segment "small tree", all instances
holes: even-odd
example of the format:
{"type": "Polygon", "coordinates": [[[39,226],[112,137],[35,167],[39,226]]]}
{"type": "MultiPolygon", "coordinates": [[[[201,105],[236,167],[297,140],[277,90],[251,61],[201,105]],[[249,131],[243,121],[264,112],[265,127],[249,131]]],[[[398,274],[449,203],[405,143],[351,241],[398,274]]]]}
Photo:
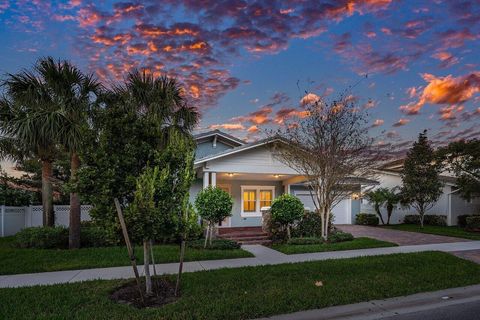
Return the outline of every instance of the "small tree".
{"type": "Polygon", "coordinates": [[[381,211],[381,208],[384,204],[386,199],[385,198],[385,194],[388,190],[385,188],[379,188],[372,191],[365,193],[365,199],[371,203],[374,207],[374,209],[380,220],[382,224],[385,224],[381,211]]]}
{"type": "Polygon", "coordinates": [[[432,207],[439,198],[442,192],[442,184],[439,178],[439,174],[441,167],[441,163],[436,160],[434,151],[428,140],[426,130],[419,134],[418,140],[409,151],[405,160],[403,171],[401,175],[403,184],[401,191],[403,201],[405,206],[415,208],[420,217],[420,224],[423,229],[424,217],[426,211],[432,207]]]}
{"type": "Polygon", "coordinates": [[[324,240],[328,240],[330,213],[333,208],[346,197],[350,196],[355,190],[356,178],[371,178],[375,164],[376,154],[372,147],[373,140],[368,134],[368,118],[365,110],[357,106],[344,94],[338,99],[329,103],[319,100],[307,106],[304,113],[306,117],[293,119],[286,122],[284,126],[274,133],[271,138],[279,143],[274,144],[276,155],[280,160],[300,174],[304,176],[317,212],[320,216],[322,221],[322,230],[321,235],[324,240]]]}
{"type": "Polygon", "coordinates": [[[449,145],[439,150],[438,154],[440,161],[444,161],[446,164],[446,169],[456,175],[457,179],[456,184],[460,189],[460,193],[464,198],[468,200],[474,197],[480,196],[480,140],[476,139],[467,141],[463,140],[449,143],[449,145]]]}
{"type": "Polygon", "coordinates": [[[299,220],[303,216],[304,212],[304,208],[303,204],[300,199],[292,195],[288,194],[283,194],[277,198],[272,202],[271,209],[271,214],[273,222],[275,222],[279,224],[286,230],[288,239],[292,238],[291,237],[290,227],[294,222],[299,220]]]}
{"type": "Polygon", "coordinates": [[[217,187],[210,186],[198,192],[195,202],[195,206],[202,219],[206,220],[208,224],[204,248],[207,246],[207,241],[211,244],[213,229],[215,223],[219,223],[226,218],[230,216],[233,205],[233,200],[229,193],[217,187]]]}
{"type": "Polygon", "coordinates": [[[137,185],[135,190],[133,203],[127,209],[125,213],[125,219],[130,233],[135,241],[139,241],[143,242],[145,273],[145,287],[147,295],[152,293],[152,285],[150,273],[150,248],[151,240],[156,238],[161,225],[161,212],[156,201],[156,196],[157,186],[160,180],[166,180],[169,171],[165,169],[160,171],[158,167],[153,168],[147,167],[141,175],[137,179],[137,185]]]}

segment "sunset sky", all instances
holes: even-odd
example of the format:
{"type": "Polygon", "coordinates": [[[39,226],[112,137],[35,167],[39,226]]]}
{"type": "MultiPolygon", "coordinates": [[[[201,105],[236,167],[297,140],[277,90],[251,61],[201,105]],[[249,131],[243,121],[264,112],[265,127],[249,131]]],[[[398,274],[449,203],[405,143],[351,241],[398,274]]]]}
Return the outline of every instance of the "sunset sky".
{"type": "Polygon", "coordinates": [[[259,139],[263,131],[281,125],[290,117],[302,115],[301,99],[309,92],[308,98],[334,99],[340,92],[352,86],[350,99],[368,110],[371,116],[372,134],[387,150],[405,149],[422,129],[429,129],[429,138],[439,143],[456,139],[480,137],[480,1],[442,0],[408,1],[381,0],[279,1],[168,0],[130,2],[73,0],[69,1],[0,1],[0,36],[2,43],[0,70],[1,74],[18,72],[22,67],[30,67],[38,57],[49,55],[70,60],[87,72],[95,73],[107,86],[122,79],[126,71],[136,68],[145,68],[156,74],[166,74],[182,81],[191,104],[197,106],[203,115],[197,132],[217,128],[249,140],[259,139]]]}

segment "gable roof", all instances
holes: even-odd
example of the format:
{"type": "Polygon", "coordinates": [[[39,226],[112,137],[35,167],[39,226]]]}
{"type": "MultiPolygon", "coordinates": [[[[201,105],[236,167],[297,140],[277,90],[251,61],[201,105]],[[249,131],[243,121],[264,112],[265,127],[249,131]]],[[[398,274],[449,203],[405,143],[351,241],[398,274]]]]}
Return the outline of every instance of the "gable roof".
{"type": "Polygon", "coordinates": [[[250,143],[246,143],[240,146],[218,153],[201,158],[197,159],[194,164],[196,165],[209,161],[227,156],[233,154],[252,149],[261,146],[272,143],[273,142],[279,140],[278,138],[264,138],[266,139],[259,140],[255,142],[250,143]]]}
{"type": "Polygon", "coordinates": [[[193,136],[196,141],[211,137],[218,137],[230,143],[234,146],[239,146],[244,145],[247,143],[246,142],[242,140],[231,135],[217,129],[215,130],[209,131],[197,134],[193,136]]]}

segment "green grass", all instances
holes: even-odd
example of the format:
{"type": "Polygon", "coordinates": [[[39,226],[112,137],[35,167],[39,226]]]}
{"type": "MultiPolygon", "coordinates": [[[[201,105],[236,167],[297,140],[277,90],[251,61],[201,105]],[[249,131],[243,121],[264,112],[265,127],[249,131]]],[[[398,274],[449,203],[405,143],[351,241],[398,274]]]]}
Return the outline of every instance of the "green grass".
{"type": "Polygon", "coordinates": [[[226,269],[185,274],[183,278],[182,297],[176,302],[158,309],[146,309],[140,310],[130,306],[114,304],[108,297],[109,293],[126,281],[95,281],[71,284],[10,289],[0,289],[0,319],[204,319],[247,319],[297,311],[392,297],[475,284],[480,283],[480,266],[445,253],[437,252],[418,253],[403,254],[269,266],[226,269]],[[315,281],[323,281],[323,287],[315,287],[315,281]]]}
{"type": "MultiPolygon", "coordinates": [[[[15,248],[13,245],[13,237],[8,237],[4,238],[0,238],[0,274],[13,274],[55,271],[120,266],[130,265],[126,247],[118,247],[86,248],[75,250],[33,249],[27,249],[15,248]]],[[[253,257],[251,253],[240,249],[226,250],[209,250],[186,248],[185,261],[208,260],[237,258],[244,257],[253,257]]],[[[155,245],[154,250],[155,262],[160,263],[177,262],[179,258],[179,246],[175,245],[155,245]]],[[[143,249],[138,246],[135,250],[139,263],[143,262],[143,249]]]]}
{"type": "Polygon", "coordinates": [[[350,241],[341,242],[335,243],[313,244],[305,245],[297,245],[281,244],[273,245],[272,248],[286,254],[308,253],[317,252],[351,250],[382,247],[388,247],[397,246],[397,244],[364,237],[360,237],[350,241]]]}
{"type": "Polygon", "coordinates": [[[425,225],[423,229],[419,225],[411,224],[398,224],[400,225],[381,226],[383,227],[397,230],[408,231],[439,235],[446,236],[476,240],[480,240],[480,233],[470,232],[456,226],[437,226],[425,225]]]}

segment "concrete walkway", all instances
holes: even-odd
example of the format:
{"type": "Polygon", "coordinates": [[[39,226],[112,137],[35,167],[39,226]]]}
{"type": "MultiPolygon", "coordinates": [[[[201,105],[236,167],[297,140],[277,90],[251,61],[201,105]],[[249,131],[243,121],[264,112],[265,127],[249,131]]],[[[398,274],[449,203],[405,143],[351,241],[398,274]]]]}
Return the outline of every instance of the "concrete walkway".
{"type": "MultiPolygon", "coordinates": [[[[276,264],[349,258],[365,256],[370,256],[428,251],[457,252],[475,250],[480,250],[480,241],[471,241],[469,242],[462,242],[406,246],[339,251],[287,255],[260,245],[244,245],[242,248],[254,254],[255,258],[247,258],[188,262],[184,263],[184,272],[190,272],[219,269],[222,268],[235,268],[249,266],[272,265],[276,264]]],[[[0,276],[0,288],[11,287],[21,287],[39,285],[47,285],[63,283],[69,283],[89,280],[102,279],[108,280],[113,279],[127,279],[133,277],[133,272],[130,266],[123,267],[103,268],[26,274],[10,275],[0,276]]],[[[156,264],[157,273],[162,274],[175,274],[178,270],[178,263],[156,264]]],[[[143,274],[143,267],[139,265],[139,272],[143,274]]]]}
{"type": "MultiPolygon", "coordinates": [[[[478,305],[480,302],[480,285],[456,288],[431,292],[421,293],[412,295],[381,300],[376,300],[354,304],[304,311],[258,319],[259,320],[325,320],[342,319],[357,320],[390,319],[396,319],[402,315],[412,314],[430,310],[430,311],[457,305],[463,305],[472,303],[478,305]]],[[[449,319],[465,319],[457,315],[449,319]]],[[[438,316],[427,318],[429,319],[439,319],[438,316]]],[[[471,319],[478,319],[478,317],[470,318],[471,319]]],[[[411,319],[418,319],[416,316],[411,319]]]]}
{"type": "Polygon", "coordinates": [[[338,228],[345,232],[351,233],[355,237],[368,237],[384,241],[396,243],[399,245],[414,245],[433,244],[442,243],[465,242],[471,241],[471,240],[460,238],[415,232],[404,231],[385,228],[359,225],[339,225],[338,228]]]}

